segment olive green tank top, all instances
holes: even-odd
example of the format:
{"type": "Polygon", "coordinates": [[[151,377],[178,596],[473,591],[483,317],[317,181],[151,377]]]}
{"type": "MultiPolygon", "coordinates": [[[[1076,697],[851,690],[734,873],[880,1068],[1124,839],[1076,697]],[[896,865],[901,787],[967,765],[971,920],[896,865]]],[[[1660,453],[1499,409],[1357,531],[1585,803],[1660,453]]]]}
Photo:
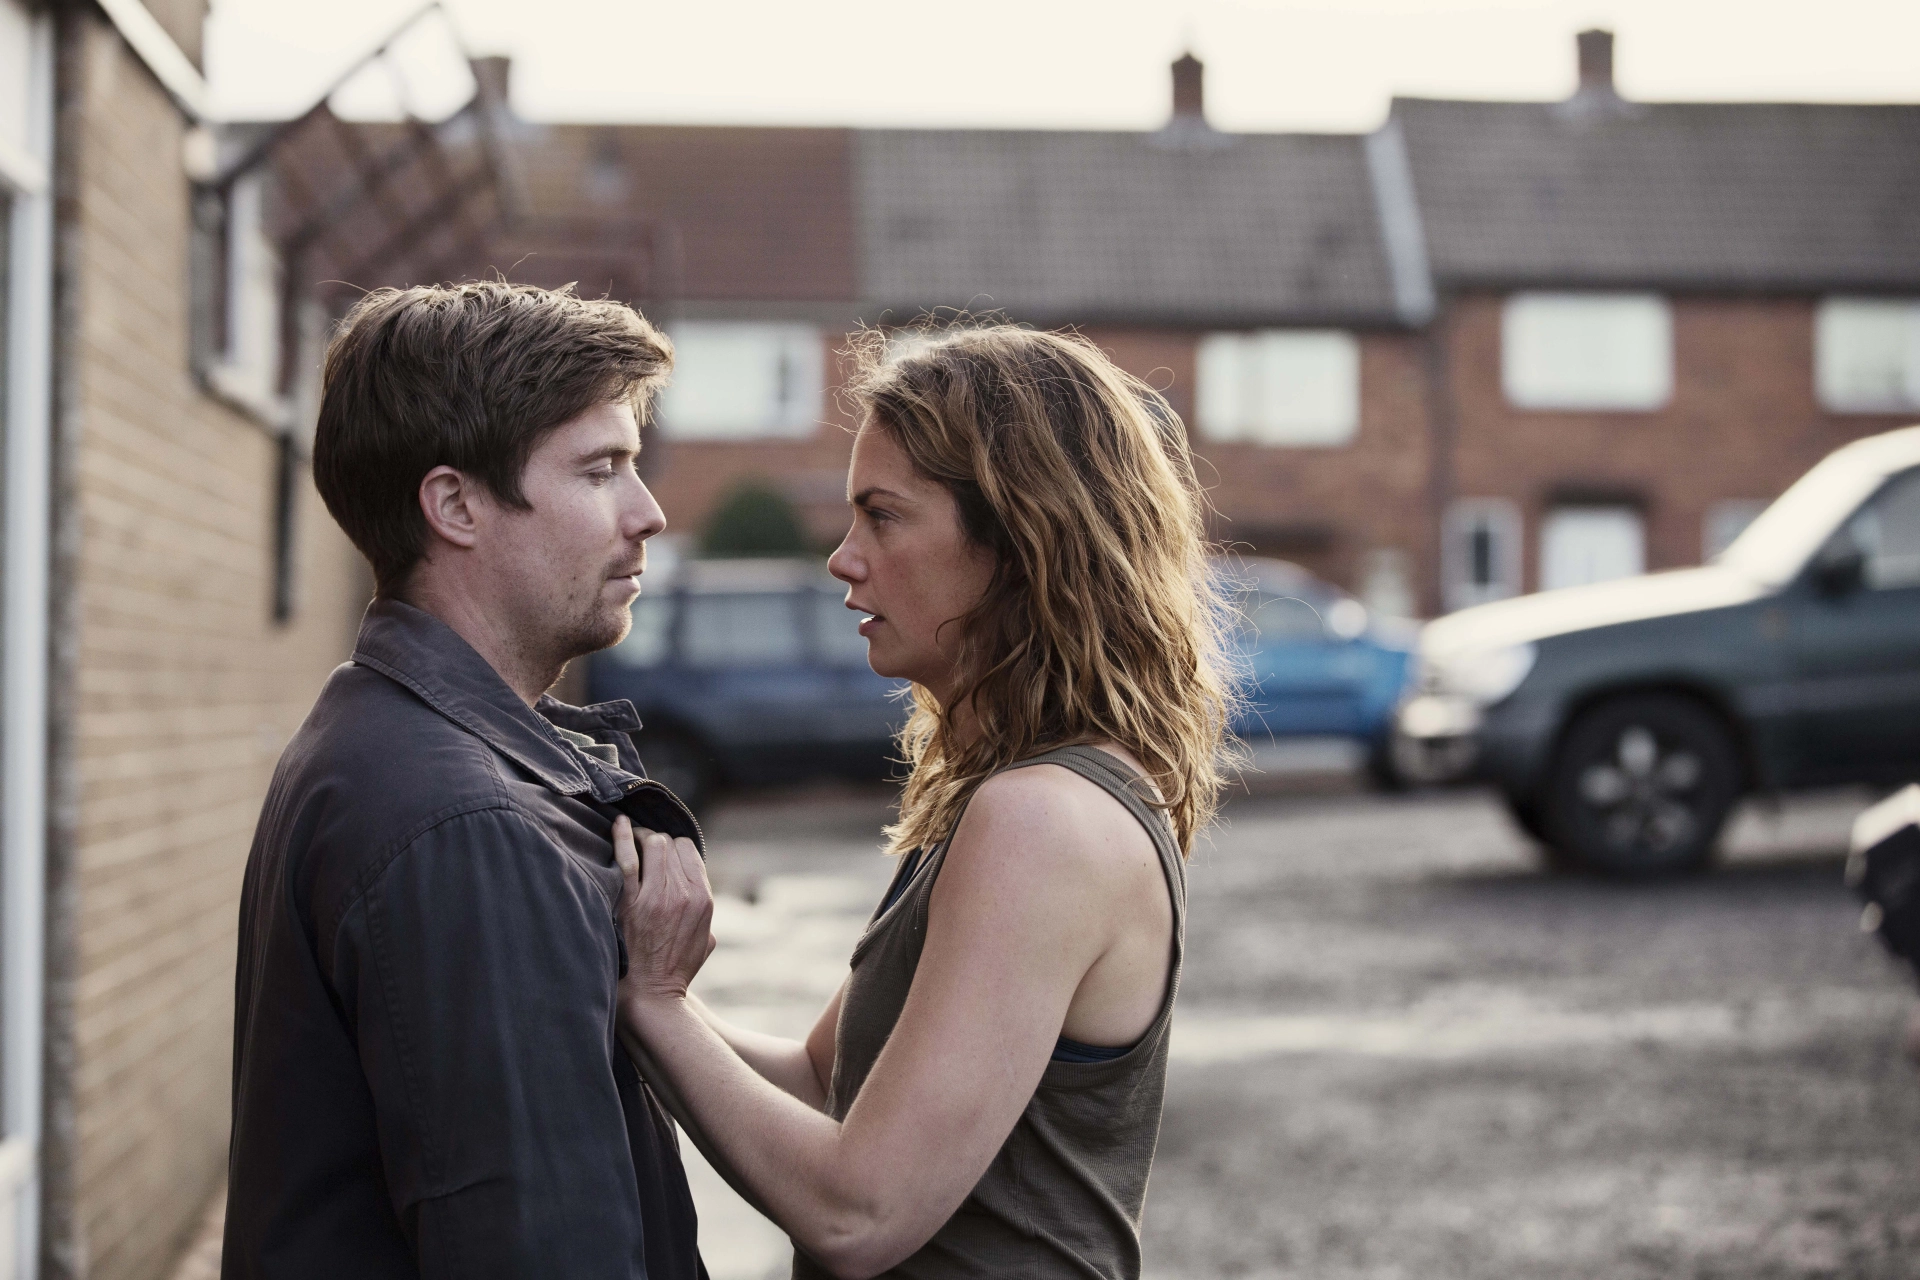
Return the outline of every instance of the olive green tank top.
{"type": "MultiPolygon", "coordinates": [[[[884,1275],[905,1280],[1053,1280],[1131,1280],[1141,1274],[1139,1227],[1161,1120],[1171,1021],[1183,953],[1185,908],[1184,862],[1165,816],[1144,799],[1144,782],[1117,758],[1094,747],[1074,746],[1052,750],[1010,767],[1057,764],[1100,786],[1131,812],[1151,837],[1160,858],[1174,912],[1167,987],[1159,1012],[1147,1032],[1122,1055],[1102,1062],[1050,1061],[1029,1103],[990,1166],[957,1211],[926,1245],[884,1275]]],[[[904,1008],[923,947],[929,900],[947,848],[943,843],[922,859],[897,899],[878,912],[854,950],[837,1028],[835,1064],[826,1109],[836,1119],[844,1118],[904,1008]]],[[[794,1280],[827,1280],[828,1273],[803,1254],[795,1254],[794,1280]]]]}

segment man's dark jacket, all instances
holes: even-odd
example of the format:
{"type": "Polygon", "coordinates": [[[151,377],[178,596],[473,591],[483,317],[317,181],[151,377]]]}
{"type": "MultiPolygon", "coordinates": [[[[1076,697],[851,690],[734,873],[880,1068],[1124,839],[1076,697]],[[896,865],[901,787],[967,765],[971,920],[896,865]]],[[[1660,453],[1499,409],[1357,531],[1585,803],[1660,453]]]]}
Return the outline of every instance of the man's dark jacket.
{"type": "Polygon", "coordinates": [[[547,1277],[674,1280],[702,1278],[692,1204],[671,1124],[616,1042],[615,991],[625,958],[614,915],[622,881],[609,844],[614,815],[698,839],[690,814],[657,783],[645,781],[628,732],[639,726],[627,702],[577,709],[546,698],[531,710],[458,634],[424,611],[382,600],[369,608],[352,661],[334,673],[277,767],[246,870],[239,930],[232,1145],[223,1273],[228,1280],[383,1280],[388,1277],[547,1277]]]}

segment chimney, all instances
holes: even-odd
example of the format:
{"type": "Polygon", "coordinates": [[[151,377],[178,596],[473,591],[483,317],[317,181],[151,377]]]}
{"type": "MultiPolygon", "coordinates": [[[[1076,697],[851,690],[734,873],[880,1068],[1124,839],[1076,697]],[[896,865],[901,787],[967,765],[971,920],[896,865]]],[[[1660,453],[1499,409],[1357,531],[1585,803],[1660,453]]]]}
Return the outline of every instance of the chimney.
{"type": "Polygon", "coordinates": [[[506,56],[487,56],[470,59],[470,68],[475,80],[477,93],[483,100],[505,108],[509,102],[510,70],[510,58],[506,56]]]}
{"type": "Polygon", "coordinates": [[[1173,119],[1204,122],[1203,65],[1190,51],[1171,64],[1173,96],[1173,119]]]}
{"type": "Polygon", "coordinates": [[[1590,29],[1577,33],[1579,88],[1581,93],[1595,92],[1614,93],[1613,55],[1614,33],[1603,29],[1590,29]]]}
{"type": "Polygon", "coordinates": [[[1611,121],[1639,118],[1645,109],[1620,97],[1614,85],[1613,70],[1614,33],[1601,29],[1589,29],[1576,34],[1579,80],[1577,90],[1565,101],[1556,105],[1554,111],[1559,118],[1578,126],[1596,126],[1611,121]]]}

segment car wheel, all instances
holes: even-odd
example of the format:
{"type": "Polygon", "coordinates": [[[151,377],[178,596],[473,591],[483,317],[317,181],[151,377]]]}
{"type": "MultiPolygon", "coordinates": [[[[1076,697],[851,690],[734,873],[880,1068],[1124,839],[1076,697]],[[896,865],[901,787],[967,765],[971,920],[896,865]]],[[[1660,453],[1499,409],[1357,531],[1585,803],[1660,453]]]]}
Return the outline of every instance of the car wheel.
{"type": "Polygon", "coordinates": [[[665,729],[656,731],[644,729],[637,739],[636,745],[649,778],[662,784],[696,813],[704,809],[711,799],[717,783],[717,769],[710,752],[695,738],[678,730],[665,729]]]}
{"type": "Polygon", "coordinates": [[[1665,694],[1617,698],[1584,712],[1570,727],[1552,766],[1541,817],[1549,845],[1587,868],[1609,874],[1630,877],[1680,873],[1699,869],[1709,861],[1717,837],[1740,790],[1742,769],[1734,739],[1720,718],[1694,701],[1665,694]]]}

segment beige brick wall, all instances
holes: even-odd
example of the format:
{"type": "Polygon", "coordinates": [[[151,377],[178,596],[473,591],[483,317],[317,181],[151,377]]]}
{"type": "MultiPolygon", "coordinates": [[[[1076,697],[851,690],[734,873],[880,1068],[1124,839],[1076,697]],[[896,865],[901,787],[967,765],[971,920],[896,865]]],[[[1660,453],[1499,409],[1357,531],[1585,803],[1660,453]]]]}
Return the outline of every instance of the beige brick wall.
{"type": "Polygon", "coordinates": [[[81,62],[84,121],[80,145],[78,382],[82,419],[78,500],[82,524],[77,749],[81,787],[77,1012],[80,1217],[92,1276],[107,1280],[158,1277],[194,1226],[205,1197],[223,1173],[228,1119],[234,930],[238,888],[259,804],[278,753],[330,669],[347,655],[363,589],[357,560],[304,482],[299,536],[303,606],[290,626],[271,621],[274,445],[258,427],[196,391],[187,360],[187,188],[180,162],[183,122],[158,86],[104,23],[93,22],[81,62]]]}

